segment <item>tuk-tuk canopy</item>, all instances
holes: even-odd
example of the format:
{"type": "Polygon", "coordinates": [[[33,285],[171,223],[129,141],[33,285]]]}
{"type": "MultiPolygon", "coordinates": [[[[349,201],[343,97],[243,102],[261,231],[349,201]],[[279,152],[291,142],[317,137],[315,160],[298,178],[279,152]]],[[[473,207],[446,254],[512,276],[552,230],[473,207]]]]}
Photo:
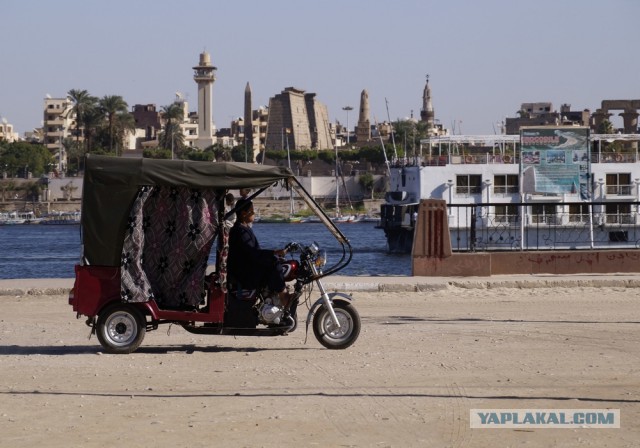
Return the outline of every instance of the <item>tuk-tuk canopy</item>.
{"type": "Polygon", "coordinates": [[[263,188],[281,180],[295,177],[289,168],[260,165],[247,163],[225,162],[218,163],[176,160],[161,160],[138,158],[122,158],[105,156],[87,155],[85,161],[85,170],[82,199],[82,232],[84,260],[90,264],[104,266],[116,266],[120,264],[122,247],[129,214],[140,188],[145,186],[184,187],[196,189],[220,189],[263,188]]]}

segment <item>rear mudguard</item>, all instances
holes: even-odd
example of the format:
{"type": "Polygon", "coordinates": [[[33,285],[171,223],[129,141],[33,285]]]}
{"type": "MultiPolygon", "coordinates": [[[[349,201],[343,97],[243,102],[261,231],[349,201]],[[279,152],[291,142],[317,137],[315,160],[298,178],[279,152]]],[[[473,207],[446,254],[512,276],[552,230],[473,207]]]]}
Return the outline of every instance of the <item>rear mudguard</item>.
{"type": "MultiPolygon", "coordinates": [[[[351,303],[353,300],[352,296],[344,293],[337,292],[327,293],[329,298],[332,303],[337,302],[351,303]]],[[[315,313],[324,303],[322,296],[310,307],[309,312],[307,316],[306,323],[306,335],[308,335],[308,329],[313,317],[315,313]]]]}

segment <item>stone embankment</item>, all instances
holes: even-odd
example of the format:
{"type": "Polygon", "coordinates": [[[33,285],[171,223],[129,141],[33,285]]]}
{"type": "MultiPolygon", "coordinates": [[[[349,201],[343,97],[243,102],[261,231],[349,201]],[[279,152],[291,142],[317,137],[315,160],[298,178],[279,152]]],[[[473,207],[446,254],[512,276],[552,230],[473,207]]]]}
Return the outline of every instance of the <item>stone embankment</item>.
{"type": "MultiPolygon", "coordinates": [[[[45,202],[35,202],[20,200],[0,202],[0,212],[27,211],[31,211],[35,210],[37,214],[42,214],[54,212],[61,212],[80,211],[82,202],[78,199],[67,201],[62,200],[45,202]]],[[[285,217],[289,215],[291,208],[291,203],[289,199],[274,199],[261,197],[254,200],[254,207],[261,217],[269,218],[279,216],[285,217]]],[[[360,213],[375,214],[379,214],[381,204],[385,201],[381,200],[364,200],[360,209],[360,213]]],[[[294,201],[294,210],[299,213],[309,209],[301,199],[294,201]]],[[[327,210],[333,210],[335,204],[328,201],[324,204],[320,204],[327,210]]]]}
{"type": "MultiPolygon", "coordinates": [[[[562,276],[548,275],[508,275],[488,277],[424,277],[402,276],[388,277],[330,276],[323,281],[328,291],[389,293],[440,291],[455,288],[474,290],[482,290],[503,288],[517,290],[548,288],[640,288],[640,276],[631,274],[604,274],[600,275],[584,274],[562,276]]],[[[0,281],[0,296],[32,296],[67,295],[73,286],[74,279],[8,279],[0,281]]]]}

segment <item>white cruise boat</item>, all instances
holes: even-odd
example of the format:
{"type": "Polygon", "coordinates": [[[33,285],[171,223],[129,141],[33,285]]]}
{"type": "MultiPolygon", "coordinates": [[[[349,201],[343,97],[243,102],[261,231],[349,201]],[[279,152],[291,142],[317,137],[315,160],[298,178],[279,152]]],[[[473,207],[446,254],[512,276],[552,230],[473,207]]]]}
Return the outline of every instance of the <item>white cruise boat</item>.
{"type": "Polygon", "coordinates": [[[640,247],[640,158],[638,154],[639,134],[589,134],[587,127],[533,127],[529,137],[524,127],[519,135],[464,136],[460,135],[437,137],[421,141],[421,156],[414,160],[394,161],[389,170],[390,181],[385,203],[381,208],[380,228],[384,230],[390,252],[412,252],[414,226],[420,199],[441,199],[446,201],[453,251],[502,250],[521,250],[640,247]]]}

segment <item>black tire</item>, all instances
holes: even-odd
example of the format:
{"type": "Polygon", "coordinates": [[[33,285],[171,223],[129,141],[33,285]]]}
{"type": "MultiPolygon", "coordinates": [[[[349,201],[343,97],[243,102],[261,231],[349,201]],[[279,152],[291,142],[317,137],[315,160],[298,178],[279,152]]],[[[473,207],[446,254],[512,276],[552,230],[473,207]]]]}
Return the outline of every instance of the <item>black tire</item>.
{"type": "Polygon", "coordinates": [[[315,314],[313,321],[313,328],[314,334],[318,341],[325,347],[329,349],[345,349],[351,346],[355,342],[359,335],[361,327],[361,323],[359,315],[356,309],[349,303],[338,301],[333,303],[333,308],[340,324],[340,328],[335,328],[331,315],[328,310],[324,305],[319,308],[315,314]]]}
{"type": "Polygon", "coordinates": [[[134,352],[141,344],[144,338],[146,331],[146,321],[144,316],[138,309],[131,305],[123,304],[117,304],[108,307],[100,313],[97,321],[96,328],[97,337],[100,343],[107,353],[116,354],[126,354],[134,352]]]}

